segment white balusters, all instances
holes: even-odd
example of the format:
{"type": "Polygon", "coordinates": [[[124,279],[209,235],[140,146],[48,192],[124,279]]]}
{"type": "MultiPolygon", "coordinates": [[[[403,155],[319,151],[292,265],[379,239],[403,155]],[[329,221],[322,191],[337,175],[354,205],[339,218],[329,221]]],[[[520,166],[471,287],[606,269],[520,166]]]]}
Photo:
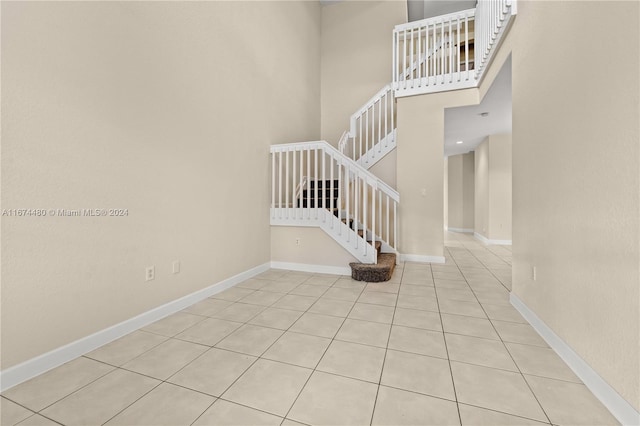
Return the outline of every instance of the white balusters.
{"type": "Polygon", "coordinates": [[[355,113],[351,116],[349,136],[352,140],[352,151],[348,153],[341,149],[343,153],[348,154],[349,158],[366,167],[371,166],[395,147],[394,133],[395,113],[395,101],[394,92],[391,85],[387,85],[377,93],[355,113]]]}
{"type": "Polygon", "coordinates": [[[271,193],[272,191],[271,206],[271,218],[275,220],[276,203],[275,196],[276,190],[275,191],[276,172],[276,157],[273,153],[272,156],[272,188],[271,193]]]}
{"type": "Polygon", "coordinates": [[[479,0],[476,9],[476,25],[475,30],[477,42],[475,48],[475,76],[479,80],[491,59],[502,36],[512,16],[516,14],[516,0],[479,0]]]}
{"type": "Polygon", "coordinates": [[[302,210],[303,204],[302,206],[303,198],[303,191],[306,181],[303,176],[303,168],[304,160],[303,162],[304,151],[300,148],[300,160],[299,167],[300,181],[299,179],[300,185],[300,189],[298,194],[296,194],[297,200],[295,201],[299,208],[296,212],[296,218],[297,216],[297,211],[301,212],[300,213],[300,219],[304,219],[304,210],[302,210]]]}
{"type": "Polygon", "coordinates": [[[511,18],[516,12],[516,0],[479,0],[476,8],[396,26],[393,33],[393,63],[392,86],[401,96],[472,87],[476,87],[511,18]],[[470,28],[473,21],[475,32],[470,28]],[[472,52],[470,46],[475,47],[472,52]],[[474,73],[469,72],[474,68],[474,73]]]}
{"type": "MultiPolygon", "coordinates": [[[[399,197],[397,193],[361,166],[325,142],[321,141],[272,146],[271,175],[271,221],[272,225],[317,226],[323,229],[361,261],[366,262],[375,262],[377,258],[374,241],[381,241],[387,250],[395,250],[396,246],[392,240],[395,236],[390,233],[390,229],[397,227],[395,216],[391,216],[391,205],[395,210],[399,197]],[[383,200],[387,200],[386,211],[383,207],[383,200]]],[[[369,114],[374,118],[381,115],[382,103],[377,102],[369,114]]],[[[371,130],[372,137],[377,136],[376,126],[382,130],[379,119],[371,130]]]]}
{"type": "Polygon", "coordinates": [[[279,159],[280,169],[278,175],[278,199],[279,213],[279,217],[282,218],[282,165],[282,151],[280,151],[279,154],[279,159]]]}
{"type": "Polygon", "coordinates": [[[289,193],[288,189],[289,175],[289,150],[288,150],[286,151],[285,152],[285,159],[286,163],[285,170],[285,184],[284,182],[285,190],[285,199],[286,217],[289,218],[289,193]]]}
{"type": "Polygon", "coordinates": [[[470,74],[469,53],[469,20],[467,16],[465,16],[465,32],[464,30],[465,38],[465,62],[466,80],[469,80],[470,74]]]}
{"type": "MultiPolygon", "coordinates": [[[[323,184],[322,192],[323,190],[322,200],[323,198],[323,205],[322,203],[323,209],[323,222],[326,222],[326,205],[327,199],[326,188],[323,184]]],[[[322,155],[322,182],[325,183],[326,181],[326,155],[322,155]]],[[[330,218],[331,222],[331,226],[333,227],[333,222],[331,216],[330,218]]],[[[331,167],[332,166],[331,159],[330,157],[329,162],[331,167]]],[[[333,168],[330,169],[333,171],[333,168]]]]}
{"type": "Polygon", "coordinates": [[[475,19],[475,8],[454,13],[396,26],[394,30],[393,40],[394,44],[393,51],[393,87],[401,93],[414,94],[471,87],[476,80],[462,79],[460,73],[463,66],[468,70],[470,65],[468,61],[468,47],[469,40],[473,41],[473,34],[470,30],[469,22],[475,19]],[[463,51],[467,53],[466,57],[461,56],[463,51]],[[461,46],[464,39],[466,48],[461,46]]]}
{"type": "Polygon", "coordinates": [[[317,148],[313,150],[314,152],[314,162],[315,182],[314,186],[315,192],[315,199],[313,204],[315,208],[315,215],[316,221],[319,217],[319,204],[320,200],[318,190],[319,190],[318,185],[319,187],[318,180],[318,152],[317,148]]]}

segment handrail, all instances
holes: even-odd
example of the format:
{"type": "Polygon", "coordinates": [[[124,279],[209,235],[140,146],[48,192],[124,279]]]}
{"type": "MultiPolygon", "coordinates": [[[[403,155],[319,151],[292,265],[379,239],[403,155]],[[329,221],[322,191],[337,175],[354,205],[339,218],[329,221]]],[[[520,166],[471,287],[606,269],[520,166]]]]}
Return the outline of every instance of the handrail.
{"type": "Polygon", "coordinates": [[[391,197],[394,201],[399,202],[400,200],[400,196],[398,192],[392,188],[379,178],[362,166],[350,158],[339,151],[327,142],[323,140],[312,141],[270,145],[270,153],[282,152],[295,147],[307,147],[311,149],[321,148],[340,157],[341,160],[345,162],[367,178],[367,182],[375,188],[381,190],[391,197]]]}
{"type": "Polygon", "coordinates": [[[296,187],[294,192],[296,197],[301,197],[303,191],[307,183],[308,178],[306,177],[308,176],[303,176],[302,180],[296,187]]]}
{"type": "Polygon", "coordinates": [[[374,95],[361,107],[354,113],[350,116],[352,121],[357,117],[363,113],[373,105],[387,92],[391,90],[391,84],[387,84],[374,95]]]}
{"type": "Polygon", "coordinates": [[[393,29],[398,31],[408,29],[434,24],[438,24],[451,18],[452,19],[462,15],[473,15],[475,11],[475,8],[468,9],[451,13],[423,19],[402,24],[398,24],[393,29]]]}
{"type": "Polygon", "coordinates": [[[349,131],[345,130],[341,136],[338,142],[338,150],[344,154],[346,147],[347,142],[349,138],[349,131]]]}

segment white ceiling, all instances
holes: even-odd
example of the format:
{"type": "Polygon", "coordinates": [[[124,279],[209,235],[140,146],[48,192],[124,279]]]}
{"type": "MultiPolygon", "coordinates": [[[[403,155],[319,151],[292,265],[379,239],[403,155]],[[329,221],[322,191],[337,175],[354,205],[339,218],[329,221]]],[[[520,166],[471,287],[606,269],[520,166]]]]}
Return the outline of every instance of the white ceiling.
{"type": "Polygon", "coordinates": [[[423,19],[455,12],[472,8],[474,8],[476,4],[476,0],[407,0],[408,17],[410,22],[423,19]]]}
{"type": "Polygon", "coordinates": [[[445,110],[445,131],[444,152],[445,156],[460,154],[475,150],[485,137],[492,134],[505,133],[511,132],[512,124],[511,79],[511,59],[508,59],[482,101],[479,105],[451,108],[445,110]],[[480,116],[484,112],[490,113],[487,117],[480,116]],[[464,141],[457,145],[456,141],[464,141]]]}

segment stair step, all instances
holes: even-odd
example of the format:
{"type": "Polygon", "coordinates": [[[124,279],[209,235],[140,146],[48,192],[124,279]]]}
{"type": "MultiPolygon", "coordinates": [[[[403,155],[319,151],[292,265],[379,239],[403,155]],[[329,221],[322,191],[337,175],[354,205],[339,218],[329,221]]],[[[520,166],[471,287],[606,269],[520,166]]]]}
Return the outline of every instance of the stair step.
{"type": "MultiPolygon", "coordinates": [[[[353,219],[349,219],[348,227],[351,229],[353,229],[353,219]]],[[[342,217],[341,221],[346,225],[347,225],[347,219],[344,217],[342,217]]]]}
{"type": "MultiPolygon", "coordinates": [[[[381,253],[381,248],[382,244],[381,241],[376,241],[375,244],[375,248],[379,256],[381,253]]],[[[363,238],[364,238],[363,235],[364,235],[363,230],[358,230],[358,235],[363,238]]],[[[373,242],[370,240],[366,241],[370,244],[373,242]]]]}
{"type": "MultiPolygon", "coordinates": [[[[329,179],[330,180],[320,180],[316,181],[312,180],[309,181],[309,188],[314,189],[316,186],[316,182],[318,188],[326,188],[330,190],[331,188],[331,182],[333,182],[329,179]]],[[[338,189],[339,185],[339,180],[334,178],[333,183],[333,187],[338,189]]]]}
{"type": "Polygon", "coordinates": [[[315,189],[314,187],[310,189],[306,189],[302,190],[302,195],[306,198],[307,196],[312,197],[316,197],[316,191],[318,198],[337,198],[339,195],[339,189],[334,187],[333,192],[333,196],[331,188],[322,189],[322,188],[315,189]]]}
{"type": "Polygon", "coordinates": [[[396,253],[379,253],[376,264],[350,263],[350,266],[352,270],[352,278],[357,281],[376,282],[382,282],[390,280],[396,265],[396,253]]]}

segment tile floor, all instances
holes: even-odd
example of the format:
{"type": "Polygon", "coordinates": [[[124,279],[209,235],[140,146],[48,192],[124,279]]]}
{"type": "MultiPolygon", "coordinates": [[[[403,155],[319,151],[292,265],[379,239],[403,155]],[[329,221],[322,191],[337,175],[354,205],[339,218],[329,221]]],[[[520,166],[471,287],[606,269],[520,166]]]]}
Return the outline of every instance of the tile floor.
{"type": "Polygon", "coordinates": [[[299,425],[540,425],[610,425],[618,423],[508,302],[511,253],[508,247],[483,246],[467,235],[447,234],[446,264],[400,264],[390,282],[381,284],[356,282],[347,277],[271,270],[3,393],[1,425],[299,425]]]}

